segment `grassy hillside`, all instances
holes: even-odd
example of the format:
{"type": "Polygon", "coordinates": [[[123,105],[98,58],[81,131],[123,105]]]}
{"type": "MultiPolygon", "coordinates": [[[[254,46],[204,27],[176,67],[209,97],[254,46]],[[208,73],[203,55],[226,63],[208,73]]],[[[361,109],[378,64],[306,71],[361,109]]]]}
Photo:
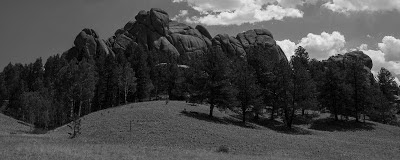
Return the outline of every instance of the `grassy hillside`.
{"type": "Polygon", "coordinates": [[[4,135],[22,133],[26,133],[30,131],[32,125],[26,123],[12,118],[0,113],[0,135],[4,135]]]}
{"type": "Polygon", "coordinates": [[[278,121],[273,122],[251,123],[244,125],[239,120],[222,112],[215,111],[213,120],[207,117],[208,107],[202,105],[192,106],[183,102],[171,101],[167,106],[163,100],[154,102],[136,103],[92,113],[82,118],[82,134],[74,140],[67,139],[69,128],[64,126],[50,132],[43,137],[19,137],[15,135],[2,139],[0,144],[6,144],[16,149],[3,150],[0,154],[11,157],[16,150],[22,150],[25,155],[51,159],[55,157],[61,158],[88,159],[108,158],[115,159],[130,159],[135,156],[147,159],[263,159],[268,158],[279,159],[397,159],[400,155],[400,128],[371,122],[364,124],[345,125],[332,122],[322,119],[311,125],[297,125],[295,130],[284,130],[278,121]],[[222,145],[229,148],[229,154],[224,154],[214,152],[222,145]],[[36,141],[36,146],[28,145],[32,138],[36,141]],[[132,125],[130,131],[130,121],[132,125]]]}
{"type": "MultiPolygon", "coordinates": [[[[142,146],[164,146],[189,149],[197,149],[214,150],[222,145],[229,147],[231,153],[238,154],[281,156],[295,158],[363,158],[372,157],[389,159],[399,155],[400,143],[400,128],[369,122],[365,125],[352,128],[329,126],[326,125],[335,125],[328,122],[320,121],[312,126],[300,126],[301,132],[285,132],[277,127],[273,127],[269,124],[265,125],[259,125],[250,123],[245,126],[242,125],[239,120],[218,111],[216,111],[214,119],[209,119],[207,115],[208,111],[208,106],[192,106],[183,102],[172,101],[167,106],[163,100],[156,102],[150,102],[133,104],[101,111],[85,116],[82,120],[82,134],[80,139],[96,143],[99,142],[125,144],[134,144],[142,146]],[[130,132],[130,122],[132,122],[132,129],[130,132]]],[[[49,134],[56,136],[66,136],[67,127],[62,127],[49,134]]]]}

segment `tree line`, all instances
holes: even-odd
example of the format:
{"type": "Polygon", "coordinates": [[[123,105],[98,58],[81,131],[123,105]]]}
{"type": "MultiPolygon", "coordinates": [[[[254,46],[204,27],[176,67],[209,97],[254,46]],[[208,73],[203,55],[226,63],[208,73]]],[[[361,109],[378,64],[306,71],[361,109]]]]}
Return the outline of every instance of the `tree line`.
{"type": "Polygon", "coordinates": [[[242,115],[242,121],[257,120],[267,114],[271,120],[281,116],[287,127],[291,127],[296,116],[304,115],[306,110],[329,110],[336,120],[354,116],[358,122],[361,115],[367,115],[370,119],[385,123],[390,123],[396,120],[394,115],[397,110],[395,103],[399,88],[390,72],[382,67],[377,77],[373,76],[360,60],[354,59],[348,59],[341,61],[320,61],[309,58],[305,48],[299,47],[289,61],[285,59],[278,61],[269,57],[269,50],[262,47],[252,47],[245,57],[227,57],[220,47],[213,47],[203,54],[195,56],[185,64],[178,65],[180,60],[175,57],[170,57],[155,51],[150,51],[140,45],[133,49],[129,49],[126,53],[89,55],[84,52],[70,50],[63,54],[49,57],[44,65],[41,57],[31,64],[8,64],[0,74],[0,101],[9,101],[3,113],[32,124],[38,127],[50,129],[69,123],[76,116],[80,117],[96,111],[129,103],[146,101],[158,99],[163,95],[168,95],[169,99],[180,100],[188,100],[195,103],[207,103],[210,107],[209,115],[213,116],[214,109],[230,109],[242,115]]]}

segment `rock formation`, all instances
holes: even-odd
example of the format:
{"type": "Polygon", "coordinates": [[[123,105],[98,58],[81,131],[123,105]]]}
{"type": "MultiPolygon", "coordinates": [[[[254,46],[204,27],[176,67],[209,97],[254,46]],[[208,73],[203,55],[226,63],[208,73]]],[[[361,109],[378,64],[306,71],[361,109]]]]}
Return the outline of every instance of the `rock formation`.
{"type": "Polygon", "coordinates": [[[194,28],[185,24],[170,20],[168,13],[160,9],[153,8],[149,11],[140,11],[135,17],[135,21],[130,21],[122,28],[117,30],[114,36],[110,37],[106,41],[100,40],[96,32],[91,29],[85,29],[79,33],[74,42],[75,46],[67,52],[70,57],[78,54],[82,54],[88,56],[92,56],[102,54],[117,54],[124,53],[127,55],[134,53],[132,52],[138,45],[142,45],[146,50],[154,50],[162,56],[169,56],[169,58],[175,58],[181,64],[185,64],[196,56],[205,53],[211,47],[219,46],[228,57],[245,57],[247,52],[251,52],[253,47],[264,47],[270,57],[276,61],[283,59],[287,60],[285,55],[281,49],[276,43],[271,32],[265,29],[255,29],[240,33],[235,37],[224,34],[218,34],[213,39],[205,27],[198,25],[194,28]]]}
{"type": "Polygon", "coordinates": [[[361,51],[351,51],[353,52],[349,52],[343,55],[338,54],[340,55],[333,56],[328,59],[328,61],[342,61],[347,59],[350,60],[358,60],[362,62],[366,68],[366,69],[371,70],[373,66],[372,60],[369,56],[365,54],[361,51]]]}

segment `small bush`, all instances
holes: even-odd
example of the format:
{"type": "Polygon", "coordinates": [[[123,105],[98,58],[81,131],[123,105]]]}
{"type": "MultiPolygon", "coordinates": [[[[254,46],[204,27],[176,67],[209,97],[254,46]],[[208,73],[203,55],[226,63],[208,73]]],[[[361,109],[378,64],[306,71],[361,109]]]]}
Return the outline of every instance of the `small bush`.
{"type": "Polygon", "coordinates": [[[222,153],[229,153],[229,148],[227,146],[223,145],[222,145],[218,147],[217,152],[222,153]]]}
{"type": "Polygon", "coordinates": [[[37,128],[35,127],[34,129],[30,131],[30,134],[46,134],[47,132],[47,130],[45,129],[37,128]]]}

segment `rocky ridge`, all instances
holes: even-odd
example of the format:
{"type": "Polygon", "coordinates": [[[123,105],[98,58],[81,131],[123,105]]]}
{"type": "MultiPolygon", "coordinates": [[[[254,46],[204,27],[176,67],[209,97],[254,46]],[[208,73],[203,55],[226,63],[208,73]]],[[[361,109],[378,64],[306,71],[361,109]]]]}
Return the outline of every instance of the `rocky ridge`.
{"type": "Polygon", "coordinates": [[[93,56],[97,56],[103,54],[111,54],[113,55],[122,53],[127,54],[132,54],[135,49],[140,45],[146,49],[151,51],[155,51],[161,55],[165,55],[177,59],[178,63],[185,64],[196,56],[205,53],[209,48],[217,46],[221,47],[225,54],[229,57],[245,57],[246,53],[250,52],[253,47],[264,47],[271,58],[278,60],[284,59],[287,61],[285,54],[273,38],[272,33],[265,29],[255,29],[240,33],[235,37],[224,34],[218,34],[213,38],[205,27],[201,25],[194,27],[175,21],[170,20],[168,13],[160,9],[154,8],[149,11],[141,11],[135,16],[135,20],[129,22],[122,28],[117,30],[114,35],[106,40],[99,39],[98,35],[94,30],[85,28],[77,35],[72,48],[63,54],[68,57],[93,56]]]}
{"type": "MultiPolygon", "coordinates": [[[[74,57],[97,56],[107,54],[115,55],[123,53],[128,56],[140,45],[146,49],[151,51],[155,51],[160,56],[167,56],[176,59],[179,64],[186,64],[191,60],[198,55],[204,54],[210,47],[221,47],[224,53],[228,57],[240,57],[245,58],[247,53],[250,53],[256,47],[262,47],[265,52],[272,62],[277,62],[283,60],[287,61],[285,54],[275,40],[271,32],[266,29],[258,29],[250,30],[237,34],[236,37],[225,34],[218,34],[213,38],[204,26],[200,25],[193,27],[170,19],[168,13],[161,9],[153,8],[149,11],[141,11],[135,16],[135,20],[130,21],[122,28],[117,30],[114,35],[106,40],[102,40],[94,30],[85,28],[76,36],[73,47],[64,53],[68,60],[74,57]]],[[[372,69],[372,59],[361,51],[354,51],[345,54],[331,57],[330,60],[339,61],[348,58],[354,58],[362,60],[367,68],[372,69]]]]}

